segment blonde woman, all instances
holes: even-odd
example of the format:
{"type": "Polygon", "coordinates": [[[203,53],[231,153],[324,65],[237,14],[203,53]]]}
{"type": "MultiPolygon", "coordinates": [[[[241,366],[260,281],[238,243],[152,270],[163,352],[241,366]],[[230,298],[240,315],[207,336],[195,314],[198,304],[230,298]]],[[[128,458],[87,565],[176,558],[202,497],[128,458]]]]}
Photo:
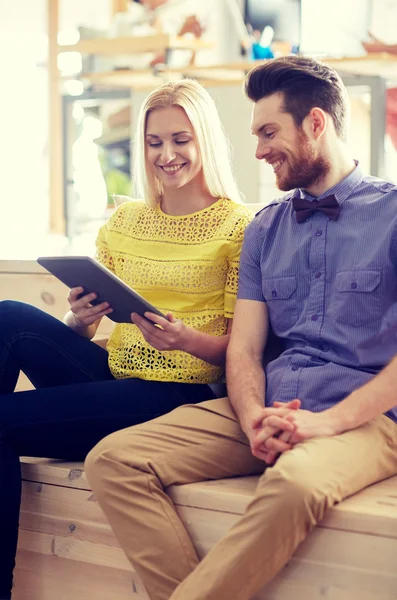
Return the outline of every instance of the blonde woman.
{"type": "Polygon", "coordinates": [[[183,80],[165,85],[151,93],[141,108],[135,144],[135,191],[141,200],[123,203],[100,230],[97,241],[97,258],[167,315],[168,320],[147,312],[144,318],[132,313],[131,324],[117,324],[109,340],[107,351],[90,342],[102,318],[113,310],[105,303],[91,307],[92,294],[77,299],[83,288],[74,288],[69,294],[70,310],[62,323],[29,305],[8,301],[0,303],[0,479],[8,483],[0,488],[0,552],[2,559],[0,570],[0,599],[10,599],[16,545],[20,492],[19,455],[41,456],[81,460],[100,439],[113,431],[152,419],[186,403],[195,403],[215,397],[210,385],[222,378],[237,289],[238,265],[244,230],[252,215],[242,203],[231,171],[227,144],[214,103],[208,93],[195,81],[183,80]],[[24,371],[36,387],[33,391],[13,393],[20,369],[24,371]]]}

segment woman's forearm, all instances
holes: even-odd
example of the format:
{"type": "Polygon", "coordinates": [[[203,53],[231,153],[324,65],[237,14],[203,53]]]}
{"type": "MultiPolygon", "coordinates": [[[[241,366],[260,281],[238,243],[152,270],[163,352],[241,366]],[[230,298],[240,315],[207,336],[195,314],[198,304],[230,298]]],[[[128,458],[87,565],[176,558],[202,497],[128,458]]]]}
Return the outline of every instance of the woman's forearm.
{"type": "Polygon", "coordinates": [[[192,329],[189,337],[183,350],[196,357],[204,361],[214,365],[224,367],[226,359],[226,352],[230,337],[230,333],[219,337],[203,333],[192,329]]]}
{"type": "Polygon", "coordinates": [[[74,314],[72,311],[68,311],[64,317],[63,322],[74,331],[80,335],[80,336],[85,337],[89,339],[93,338],[96,332],[100,322],[100,319],[90,325],[84,325],[82,326],[77,323],[76,322],[74,314]]]}

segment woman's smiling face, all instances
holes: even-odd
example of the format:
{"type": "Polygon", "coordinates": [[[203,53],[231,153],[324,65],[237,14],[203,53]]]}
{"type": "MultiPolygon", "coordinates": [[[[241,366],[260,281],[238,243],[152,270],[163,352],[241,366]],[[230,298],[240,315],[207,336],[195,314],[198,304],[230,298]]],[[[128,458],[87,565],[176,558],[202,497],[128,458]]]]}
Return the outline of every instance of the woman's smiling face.
{"type": "Polygon", "coordinates": [[[165,189],[176,189],[186,186],[202,173],[202,163],[193,128],[185,112],[181,107],[174,105],[165,108],[155,109],[150,112],[147,119],[145,135],[147,169],[151,170],[153,174],[163,185],[165,189]]]}

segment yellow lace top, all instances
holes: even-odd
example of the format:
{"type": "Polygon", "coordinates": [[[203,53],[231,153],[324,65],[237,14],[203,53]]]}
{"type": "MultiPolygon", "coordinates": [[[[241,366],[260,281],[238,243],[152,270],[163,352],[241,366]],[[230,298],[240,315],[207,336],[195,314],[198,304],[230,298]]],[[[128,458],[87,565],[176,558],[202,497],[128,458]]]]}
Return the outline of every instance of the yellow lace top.
{"type": "MultiPolygon", "coordinates": [[[[253,216],[248,208],[227,199],[220,199],[208,208],[186,216],[171,216],[164,213],[159,206],[152,208],[141,202],[128,202],[120,206],[100,230],[97,240],[97,259],[164,313],[172,312],[175,317],[194,329],[216,336],[221,336],[227,333],[227,319],[233,317],[238,281],[238,267],[244,229],[253,216]]],[[[158,351],[147,343],[138,328],[132,324],[116,324],[108,342],[109,364],[112,374],[117,378],[135,377],[150,380],[195,383],[213,383],[222,376],[222,369],[181,351],[158,351]]]]}

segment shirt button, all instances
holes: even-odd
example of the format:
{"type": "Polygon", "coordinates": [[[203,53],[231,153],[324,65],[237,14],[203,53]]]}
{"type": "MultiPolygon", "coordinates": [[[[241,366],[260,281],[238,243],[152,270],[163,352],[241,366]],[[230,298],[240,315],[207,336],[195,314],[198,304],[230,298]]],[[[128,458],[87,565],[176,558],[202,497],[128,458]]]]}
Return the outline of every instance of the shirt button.
{"type": "Polygon", "coordinates": [[[311,317],[312,322],[313,321],[317,321],[318,320],[318,316],[317,314],[313,314],[311,317]]]}
{"type": "Polygon", "coordinates": [[[321,277],[321,272],[317,272],[315,275],[316,280],[317,279],[321,277]]]}
{"type": "Polygon", "coordinates": [[[322,234],[323,233],[322,230],[318,229],[317,231],[316,229],[315,235],[318,237],[320,237],[322,234]]]}
{"type": "Polygon", "coordinates": [[[351,289],[357,289],[357,282],[353,281],[351,284],[351,289]]]}
{"type": "Polygon", "coordinates": [[[276,298],[277,296],[277,291],[273,289],[271,293],[273,298],[276,298]]]}
{"type": "Polygon", "coordinates": [[[297,366],[293,366],[292,369],[292,371],[296,371],[300,368],[297,366]]]}

